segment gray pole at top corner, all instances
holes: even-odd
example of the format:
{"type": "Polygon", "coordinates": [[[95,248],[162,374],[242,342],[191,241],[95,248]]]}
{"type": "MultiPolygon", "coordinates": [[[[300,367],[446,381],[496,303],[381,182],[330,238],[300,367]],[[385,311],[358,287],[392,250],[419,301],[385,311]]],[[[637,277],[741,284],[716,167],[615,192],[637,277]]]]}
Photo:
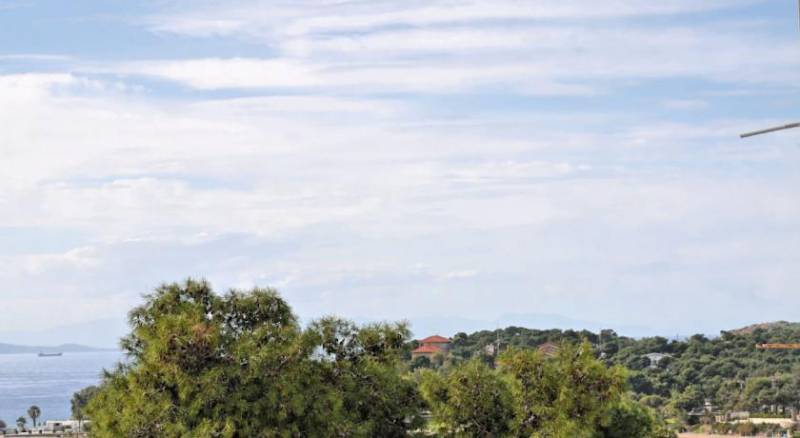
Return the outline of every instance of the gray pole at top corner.
{"type": "Polygon", "coordinates": [[[800,127],[800,122],[795,122],[797,123],[792,123],[780,126],[749,132],[740,134],[740,138],[745,138],[757,135],[769,133],[782,130],[800,127]]]}
{"type": "MultiPolygon", "coordinates": [[[[740,134],[740,138],[745,138],[758,135],[769,133],[782,130],[796,128],[800,127],[800,122],[796,122],[780,126],[773,127],[765,129],[740,134]]],[[[797,7],[798,15],[798,26],[800,26],[800,0],[798,0],[798,9],[797,7]]]]}

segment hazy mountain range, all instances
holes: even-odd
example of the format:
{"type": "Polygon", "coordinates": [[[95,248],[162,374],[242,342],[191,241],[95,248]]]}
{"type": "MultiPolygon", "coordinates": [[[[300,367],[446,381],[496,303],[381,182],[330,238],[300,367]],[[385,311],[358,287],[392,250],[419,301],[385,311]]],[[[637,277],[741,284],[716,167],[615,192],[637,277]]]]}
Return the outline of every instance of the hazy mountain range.
{"type": "Polygon", "coordinates": [[[31,346],[19,345],[0,343],[0,354],[22,354],[51,353],[55,353],[59,352],[64,353],[75,353],[101,351],[105,351],[108,349],[101,349],[75,344],[65,344],[54,346],[31,346]]]}
{"type": "Polygon", "coordinates": [[[107,349],[115,349],[119,343],[119,339],[129,331],[126,321],[122,318],[107,318],[84,323],[68,325],[33,331],[0,331],[0,343],[12,344],[19,346],[62,346],[66,344],[79,344],[84,348],[107,349]]]}

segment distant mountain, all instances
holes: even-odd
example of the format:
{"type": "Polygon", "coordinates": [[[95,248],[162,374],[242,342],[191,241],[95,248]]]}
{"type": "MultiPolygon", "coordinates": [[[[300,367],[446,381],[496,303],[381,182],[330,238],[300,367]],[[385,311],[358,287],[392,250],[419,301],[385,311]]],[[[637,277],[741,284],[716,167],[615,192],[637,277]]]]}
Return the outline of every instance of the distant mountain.
{"type": "Polygon", "coordinates": [[[60,326],[38,330],[20,331],[0,331],[0,343],[4,343],[20,345],[46,345],[77,344],[100,348],[116,348],[119,344],[119,339],[129,332],[125,316],[114,318],[106,318],[80,323],[60,326]]]}
{"type": "Polygon", "coordinates": [[[766,322],[749,325],[738,329],[730,330],[729,333],[737,335],[742,335],[751,334],[758,329],[768,331],[782,329],[795,329],[800,328],[800,323],[783,321],[777,321],[773,322],[766,322]]]}
{"type": "Polygon", "coordinates": [[[101,349],[75,344],[65,344],[54,346],[28,346],[9,344],[0,343],[0,354],[24,354],[51,353],[63,352],[64,353],[82,353],[87,352],[112,351],[109,349],[101,349]]]}

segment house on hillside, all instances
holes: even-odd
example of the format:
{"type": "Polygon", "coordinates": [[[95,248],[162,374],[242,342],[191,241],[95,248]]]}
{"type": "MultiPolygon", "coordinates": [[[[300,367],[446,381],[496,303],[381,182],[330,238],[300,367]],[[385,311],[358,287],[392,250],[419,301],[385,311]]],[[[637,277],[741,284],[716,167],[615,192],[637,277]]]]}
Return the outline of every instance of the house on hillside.
{"type": "Polygon", "coordinates": [[[672,357],[670,354],[654,352],[643,355],[649,360],[649,367],[654,369],[658,367],[659,362],[665,358],[672,357]]]}
{"type": "Polygon", "coordinates": [[[411,351],[412,360],[422,356],[432,359],[435,354],[445,354],[451,349],[451,340],[447,338],[437,335],[433,335],[418,341],[419,347],[411,351]]]}

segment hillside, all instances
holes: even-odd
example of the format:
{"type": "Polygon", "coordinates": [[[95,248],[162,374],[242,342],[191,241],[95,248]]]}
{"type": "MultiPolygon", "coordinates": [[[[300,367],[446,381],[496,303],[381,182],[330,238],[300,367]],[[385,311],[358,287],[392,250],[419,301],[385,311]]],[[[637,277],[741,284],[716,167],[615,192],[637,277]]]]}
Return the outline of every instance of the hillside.
{"type": "Polygon", "coordinates": [[[770,351],[759,350],[754,347],[761,343],[777,343],[800,342],[800,323],[781,322],[754,325],[722,332],[712,339],[702,335],[695,335],[685,339],[670,339],[659,337],[635,339],[617,335],[613,330],[604,330],[599,333],[568,330],[538,330],[515,327],[469,334],[459,333],[453,336],[452,354],[448,361],[458,361],[477,356],[493,361],[493,357],[485,355],[485,346],[499,342],[501,350],[511,347],[532,348],[547,342],[579,342],[585,339],[595,346],[598,356],[607,363],[621,365],[629,369],[629,386],[636,399],[659,411],[665,416],[689,423],[700,421],[702,415],[735,411],[766,412],[780,416],[794,408],[800,407],[800,350],[770,351]],[[661,359],[653,364],[647,356],[656,352],[661,359]]]}
{"type": "Polygon", "coordinates": [[[785,321],[777,321],[775,322],[769,322],[753,324],[748,326],[737,329],[731,330],[728,332],[737,335],[743,335],[752,334],[756,330],[767,330],[788,329],[797,328],[797,326],[800,326],[800,323],[792,323],[785,321]]]}
{"type": "Polygon", "coordinates": [[[65,344],[54,346],[28,346],[9,344],[0,343],[0,354],[36,354],[40,352],[44,352],[49,353],[53,352],[74,353],[108,351],[107,349],[99,349],[76,344],[65,344]]]}

